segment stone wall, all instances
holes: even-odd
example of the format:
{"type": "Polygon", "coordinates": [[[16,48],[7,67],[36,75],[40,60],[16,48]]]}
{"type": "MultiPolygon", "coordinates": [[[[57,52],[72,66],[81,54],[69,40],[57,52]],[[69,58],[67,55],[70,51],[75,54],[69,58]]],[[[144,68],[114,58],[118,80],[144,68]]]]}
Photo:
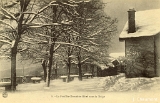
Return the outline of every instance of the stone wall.
{"type": "Polygon", "coordinates": [[[142,76],[146,77],[150,77],[154,75],[155,62],[154,53],[154,37],[150,36],[152,37],[144,37],[132,38],[126,39],[125,43],[126,47],[126,56],[127,60],[126,73],[127,77],[140,77],[138,76],[142,77],[142,76]]]}

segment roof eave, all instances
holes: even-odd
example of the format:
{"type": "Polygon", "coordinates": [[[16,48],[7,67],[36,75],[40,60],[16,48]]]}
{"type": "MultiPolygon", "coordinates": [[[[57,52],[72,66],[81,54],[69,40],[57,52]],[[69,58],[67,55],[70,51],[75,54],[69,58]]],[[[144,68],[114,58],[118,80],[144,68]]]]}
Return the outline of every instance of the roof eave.
{"type": "Polygon", "coordinates": [[[120,43],[121,42],[124,42],[126,38],[119,38],[120,43]]]}

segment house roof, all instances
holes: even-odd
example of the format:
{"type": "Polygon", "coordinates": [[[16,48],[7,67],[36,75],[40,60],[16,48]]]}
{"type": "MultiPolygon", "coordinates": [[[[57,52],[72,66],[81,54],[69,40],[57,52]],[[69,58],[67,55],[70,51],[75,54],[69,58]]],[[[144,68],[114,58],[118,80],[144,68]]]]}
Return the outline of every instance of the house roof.
{"type": "Polygon", "coordinates": [[[94,60],[93,64],[96,65],[102,69],[100,70],[108,69],[109,67],[104,64],[99,63],[95,61],[94,60]]]}
{"type": "Polygon", "coordinates": [[[118,52],[114,53],[110,53],[109,56],[115,59],[116,59],[122,56],[123,57],[125,57],[125,53],[123,52],[118,52]]]}
{"type": "Polygon", "coordinates": [[[160,33],[160,9],[153,9],[151,10],[139,11],[135,12],[135,18],[136,28],[136,32],[134,33],[128,33],[128,20],[126,23],[123,30],[122,31],[119,37],[120,38],[126,38],[137,37],[148,36],[152,36],[157,34],[160,33]]]}

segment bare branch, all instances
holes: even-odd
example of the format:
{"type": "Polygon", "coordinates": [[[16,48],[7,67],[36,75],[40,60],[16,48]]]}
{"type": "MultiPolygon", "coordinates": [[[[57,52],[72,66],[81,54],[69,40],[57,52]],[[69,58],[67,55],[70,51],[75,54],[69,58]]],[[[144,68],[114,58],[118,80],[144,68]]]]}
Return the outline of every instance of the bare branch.
{"type": "Polygon", "coordinates": [[[52,18],[47,17],[43,15],[32,12],[23,12],[23,14],[33,14],[41,17],[49,20],[52,20],[52,18]]]}
{"type": "Polygon", "coordinates": [[[73,7],[77,7],[79,5],[75,4],[70,4],[62,2],[62,4],[73,7]]]}
{"type": "Polygon", "coordinates": [[[10,13],[10,12],[5,9],[1,7],[2,10],[6,13],[7,13],[8,17],[9,15],[13,20],[17,21],[16,17],[10,13]]]}
{"type": "Polygon", "coordinates": [[[90,40],[88,41],[94,45],[97,45],[98,47],[99,44],[93,42],[93,41],[90,40]]]}
{"type": "Polygon", "coordinates": [[[37,41],[37,44],[48,44],[48,41],[42,40],[38,40],[34,38],[30,38],[28,37],[25,39],[29,39],[27,40],[22,40],[22,42],[27,42],[31,44],[36,44],[37,41]],[[35,42],[33,42],[34,39],[35,42]],[[27,41],[30,40],[32,41],[27,41]]]}
{"type": "Polygon", "coordinates": [[[0,24],[1,23],[12,28],[12,29],[16,31],[14,28],[14,27],[7,23],[2,20],[0,20],[0,24]]]}
{"type": "Polygon", "coordinates": [[[40,9],[30,20],[27,24],[31,23],[35,18],[36,16],[45,10],[52,5],[50,4],[40,9]]]}
{"type": "Polygon", "coordinates": [[[39,23],[35,23],[31,25],[29,25],[29,27],[34,28],[39,28],[49,26],[60,26],[62,24],[56,23],[45,24],[39,23]]]}
{"type": "Polygon", "coordinates": [[[91,52],[91,51],[83,47],[72,43],[60,42],[54,42],[57,44],[68,45],[78,47],[83,49],[89,52],[91,52]]]}
{"type": "Polygon", "coordinates": [[[6,15],[1,12],[0,13],[0,14],[4,16],[5,18],[10,19],[11,19],[11,17],[6,15]]]}
{"type": "Polygon", "coordinates": [[[44,37],[51,38],[51,36],[42,34],[40,33],[36,33],[35,35],[43,36],[44,37]]]}
{"type": "Polygon", "coordinates": [[[12,43],[6,40],[0,40],[0,42],[4,42],[5,43],[13,45],[12,44],[12,43]]]}
{"type": "MultiPolygon", "coordinates": [[[[37,0],[34,0],[34,1],[31,7],[31,10],[33,10],[33,6],[35,5],[35,1],[37,0]]],[[[31,15],[28,15],[28,16],[24,23],[26,23],[29,19],[31,15]]]]}
{"type": "Polygon", "coordinates": [[[6,58],[10,59],[12,57],[8,56],[0,56],[0,58],[6,58]]]}
{"type": "Polygon", "coordinates": [[[11,41],[11,37],[10,39],[8,36],[1,34],[0,35],[1,36],[11,41]]]}
{"type": "Polygon", "coordinates": [[[25,49],[18,50],[18,52],[22,52],[28,49],[29,48],[23,48],[25,49]]]}
{"type": "Polygon", "coordinates": [[[89,59],[90,58],[85,58],[85,59],[80,62],[83,63],[89,59]]]}
{"type": "Polygon", "coordinates": [[[58,46],[54,48],[54,52],[55,51],[62,45],[60,43],[58,46]]]}
{"type": "Polygon", "coordinates": [[[22,42],[30,44],[35,44],[35,43],[28,41],[22,40],[24,41],[20,41],[22,42]]]}
{"type": "Polygon", "coordinates": [[[100,31],[95,32],[97,33],[91,34],[88,36],[86,37],[92,37],[97,35],[103,30],[98,30],[100,31]]]}

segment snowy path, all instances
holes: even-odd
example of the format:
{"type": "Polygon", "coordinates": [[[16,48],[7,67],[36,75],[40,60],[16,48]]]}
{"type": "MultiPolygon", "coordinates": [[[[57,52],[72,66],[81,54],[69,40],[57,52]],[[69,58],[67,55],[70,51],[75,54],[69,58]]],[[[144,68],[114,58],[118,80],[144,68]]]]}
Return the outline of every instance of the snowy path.
{"type": "MultiPolygon", "coordinates": [[[[67,82],[63,82],[62,79],[52,80],[51,79],[50,87],[46,87],[46,83],[42,81],[40,82],[42,83],[31,83],[19,84],[17,87],[17,92],[36,92],[41,91],[56,92],[103,92],[104,90],[103,88],[99,86],[99,82],[100,78],[95,78],[97,77],[93,78],[83,79],[83,81],[76,80],[78,79],[72,81],[68,83],[67,82]]],[[[4,91],[4,88],[0,88],[0,92],[4,91]]]]}
{"type": "Polygon", "coordinates": [[[40,90],[54,92],[102,92],[103,90],[103,88],[98,86],[99,82],[99,79],[101,78],[91,78],[87,79],[83,79],[83,81],[75,80],[72,81],[68,83],[67,82],[63,82],[62,79],[52,80],[50,84],[50,87],[46,87],[46,85],[42,80],[41,83],[37,83],[35,84],[31,83],[23,84],[18,85],[17,90],[20,91],[26,92],[29,91],[38,91],[40,90]]]}

